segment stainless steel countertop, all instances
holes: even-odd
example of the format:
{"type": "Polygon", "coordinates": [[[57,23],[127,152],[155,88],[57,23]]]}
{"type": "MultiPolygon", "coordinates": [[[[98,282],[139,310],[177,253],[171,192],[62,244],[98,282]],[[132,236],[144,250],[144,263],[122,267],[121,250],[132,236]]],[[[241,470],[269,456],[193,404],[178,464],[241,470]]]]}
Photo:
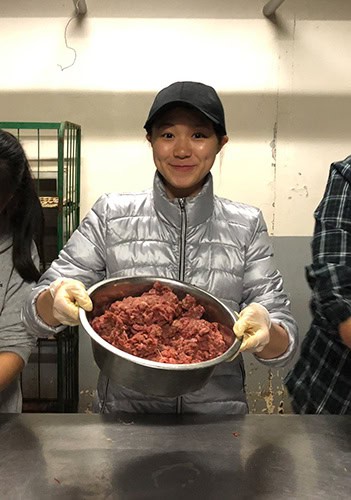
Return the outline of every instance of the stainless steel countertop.
{"type": "Polygon", "coordinates": [[[232,417],[206,416],[140,416],[72,414],[24,414],[20,415],[0,415],[0,499],[111,499],[190,500],[263,499],[347,499],[351,497],[351,418],[346,416],[249,415],[232,417]]]}

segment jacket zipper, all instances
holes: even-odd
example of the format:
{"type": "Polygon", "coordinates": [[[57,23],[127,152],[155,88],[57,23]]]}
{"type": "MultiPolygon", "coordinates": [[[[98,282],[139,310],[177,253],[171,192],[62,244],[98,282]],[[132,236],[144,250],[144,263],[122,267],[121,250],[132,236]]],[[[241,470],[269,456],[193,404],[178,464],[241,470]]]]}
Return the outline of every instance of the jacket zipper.
{"type": "MultiPolygon", "coordinates": [[[[180,250],[179,255],[180,253],[179,267],[178,278],[180,281],[184,281],[185,273],[185,253],[186,241],[187,221],[187,217],[185,205],[185,198],[179,198],[178,201],[180,208],[181,212],[180,231],[180,250]]],[[[178,396],[176,403],[176,413],[181,415],[182,411],[182,396],[178,396]]]]}
{"type": "Polygon", "coordinates": [[[185,198],[181,198],[178,200],[181,212],[180,231],[180,256],[179,267],[178,278],[180,281],[184,281],[185,273],[185,250],[186,242],[187,220],[187,216],[185,206],[185,198]]]}

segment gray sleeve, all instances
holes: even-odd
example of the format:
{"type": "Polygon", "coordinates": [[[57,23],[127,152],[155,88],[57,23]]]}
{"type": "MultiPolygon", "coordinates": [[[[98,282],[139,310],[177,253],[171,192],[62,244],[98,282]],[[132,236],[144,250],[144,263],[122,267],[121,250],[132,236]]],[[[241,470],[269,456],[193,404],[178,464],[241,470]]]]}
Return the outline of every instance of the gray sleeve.
{"type": "Polygon", "coordinates": [[[107,195],[103,195],[95,204],[73,234],[56,259],[42,276],[37,285],[33,287],[25,303],[23,310],[23,320],[26,326],[36,333],[40,337],[45,337],[61,331],[65,327],[61,326],[54,328],[45,324],[37,314],[36,309],[36,300],[40,293],[47,288],[56,279],[60,277],[73,278],[81,281],[87,288],[106,277],[106,219],[107,215],[108,199],[107,195]]]}
{"type": "Polygon", "coordinates": [[[243,295],[244,299],[243,307],[253,302],[259,303],[266,307],[270,314],[271,321],[278,323],[287,331],[289,338],[289,345],[287,350],[283,355],[273,359],[267,360],[263,360],[256,356],[259,361],[264,364],[278,367],[283,366],[294,356],[298,346],[298,331],[297,324],[291,313],[290,302],[283,288],[283,279],[275,264],[272,243],[267,231],[266,225],[260,211],[259,215],[247,253],[243,295]]]}
{"type": "MultiPolygon", "coordinates": [[[[26,329],[21,317],[21,309],[32,288],[32,284],[24,281],[15,269],[12,272],[5,295],[4,306],[0,316],[0,330],[1,334],[0,341],[0,352],[12,352],[17,354],[27,363],[30,354],[36,343],[36,337],[34,332],[30,328],[26,329]]],[[[35,260],[38,264],[38,259],[36,256],[35,260]]]]}

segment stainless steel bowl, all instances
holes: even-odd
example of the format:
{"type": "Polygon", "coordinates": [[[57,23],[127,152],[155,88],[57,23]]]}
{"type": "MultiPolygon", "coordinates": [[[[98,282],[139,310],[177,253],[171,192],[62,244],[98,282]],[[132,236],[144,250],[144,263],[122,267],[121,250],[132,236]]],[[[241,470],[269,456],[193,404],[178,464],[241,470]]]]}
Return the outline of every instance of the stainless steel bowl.
{"type": "Polygon", "coordinates": [[[220,363],[234,357],[239,352],[240,342],[233,333],[235,318],[232,312],[216,298],[207,292],[195,286],[171,279],[150,276],[146,277],[113,278],[102,281],[92,286],[88,291],[94,306],[93,312],[87,313],[82,309],[78,310],[82,327],[91,338],[94,358],[101,371],[116,383],[139,392],[150,395],[172,397],[198,390],[204,386],[212,374],[215,367],[220,363]],[[223,335],[229,336],[233,343],[225,353],[209,361],[189,364],[167,364],[143,359],[122,351],[100,337],[91,326],[89,322],[94,317],[102,314],[111,303],[128,296],[138,296],[151,289],[155,281],[170,287],[180,300],[190,293],[205,309],[204,319],[213,322],[218,322],[223,335]]]}

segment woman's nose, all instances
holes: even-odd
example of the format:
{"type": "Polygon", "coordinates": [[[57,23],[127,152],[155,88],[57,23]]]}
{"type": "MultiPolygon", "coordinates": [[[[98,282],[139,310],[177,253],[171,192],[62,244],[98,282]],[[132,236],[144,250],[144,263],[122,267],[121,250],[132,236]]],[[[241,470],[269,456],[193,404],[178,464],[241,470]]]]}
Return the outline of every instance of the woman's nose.
{"type": "Polygon", "coordinates": [[[190,141],[186,138],[178,138],[176,142],[175,143],[173,152],[174,156],[182,158],[191,156],[191,146],[190,141]]]}

